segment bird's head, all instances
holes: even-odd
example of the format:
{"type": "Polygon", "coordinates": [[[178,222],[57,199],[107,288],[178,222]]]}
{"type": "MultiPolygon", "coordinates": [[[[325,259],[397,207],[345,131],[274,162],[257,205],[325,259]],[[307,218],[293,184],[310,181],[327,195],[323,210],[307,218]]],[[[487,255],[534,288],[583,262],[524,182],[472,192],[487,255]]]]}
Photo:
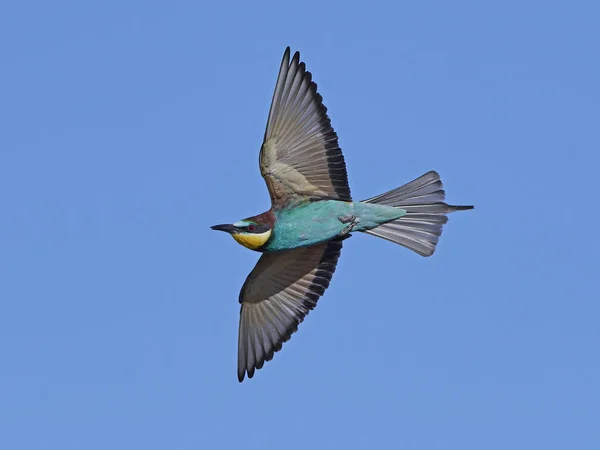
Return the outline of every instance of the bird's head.
{"type": "Polygon", "coordinates": [[[212,226],[211,229],[227,232],[240,244],[250,249],[259,251],[266,244],[270,238],[272,233],[272,223],[267,220],[260,220],[263,219],[261,215],[239,221],[233,224],[225,224],[212,226]]]}

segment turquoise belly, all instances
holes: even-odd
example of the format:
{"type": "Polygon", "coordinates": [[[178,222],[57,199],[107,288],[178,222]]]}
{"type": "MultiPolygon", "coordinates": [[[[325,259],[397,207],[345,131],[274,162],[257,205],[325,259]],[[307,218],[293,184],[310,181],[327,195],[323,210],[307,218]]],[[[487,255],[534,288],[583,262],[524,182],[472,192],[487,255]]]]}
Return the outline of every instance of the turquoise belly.
{"type": "Polygon", "coordinates": [[[362,231],[373,228],[381,224],[400,217],[405,214],[404,210],[387,206],[354,202],[346,202],[330,200],[324,200],[305,204],[275,212],[276,221],[271,238],[265,247],[264,251],[275,251],[313,245],[329,240],[337,236],[347,228],[348,224],[340,221],[340,217],[357,217],[358,223],[352,231],[362,231]]]}

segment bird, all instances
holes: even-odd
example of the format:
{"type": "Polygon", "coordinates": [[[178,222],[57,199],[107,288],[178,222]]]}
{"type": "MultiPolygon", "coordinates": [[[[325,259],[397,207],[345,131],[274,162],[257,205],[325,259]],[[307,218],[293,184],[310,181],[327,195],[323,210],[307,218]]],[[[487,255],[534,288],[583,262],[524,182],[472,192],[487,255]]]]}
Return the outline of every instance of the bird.
{"type": "Polygon", "coordinates": [[[474,209],[474,206],[455,206],[444,203],[445,193],[439,173],[431,171],[400,187],[363,201],[354,201],[351,196],[345,161],[325,106],[309,71],[297,52],[292,56],[288,46],[283,56],[268,116],[264,137],[259,156],[259,167],[270,194],[271,208],[266,212],[229,224],[213,225],[212,229],[228,233],[242,246],[261,253],[257,263],[244,282],[239,295],[240,309],[237,372],[239,382],[252,377],[291,337],[327,289],[334,274],[344,241],[354,233],[359,232],[382,238],[405,247],[424,257],[432,256],[450,212],[474,209]]]}

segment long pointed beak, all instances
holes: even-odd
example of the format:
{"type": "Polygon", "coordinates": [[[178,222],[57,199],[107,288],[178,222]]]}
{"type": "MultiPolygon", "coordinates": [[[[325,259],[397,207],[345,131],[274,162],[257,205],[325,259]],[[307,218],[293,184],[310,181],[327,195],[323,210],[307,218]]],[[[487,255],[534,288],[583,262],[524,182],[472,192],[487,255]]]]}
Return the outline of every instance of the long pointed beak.
{"type": "Polygon", "coordinates": [[[223,231],[231,234],[235,233],[238,230],[236,226],[229,224],[221,224],[219,225],[215,225],[210,228],[213,230],[223,231]]]}

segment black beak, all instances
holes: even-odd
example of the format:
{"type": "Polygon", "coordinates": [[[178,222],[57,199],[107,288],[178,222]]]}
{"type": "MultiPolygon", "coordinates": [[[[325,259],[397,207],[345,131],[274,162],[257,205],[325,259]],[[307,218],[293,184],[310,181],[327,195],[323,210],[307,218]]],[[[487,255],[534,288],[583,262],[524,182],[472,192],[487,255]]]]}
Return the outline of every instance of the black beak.
{"type": "Polygon", "coordinates": [[[223,231],[231,234],[236,233],[239,229],[235,226],[230,224],[222,224],[218,225],[215,225],[210,228],[213,230],[223,231]]]}

